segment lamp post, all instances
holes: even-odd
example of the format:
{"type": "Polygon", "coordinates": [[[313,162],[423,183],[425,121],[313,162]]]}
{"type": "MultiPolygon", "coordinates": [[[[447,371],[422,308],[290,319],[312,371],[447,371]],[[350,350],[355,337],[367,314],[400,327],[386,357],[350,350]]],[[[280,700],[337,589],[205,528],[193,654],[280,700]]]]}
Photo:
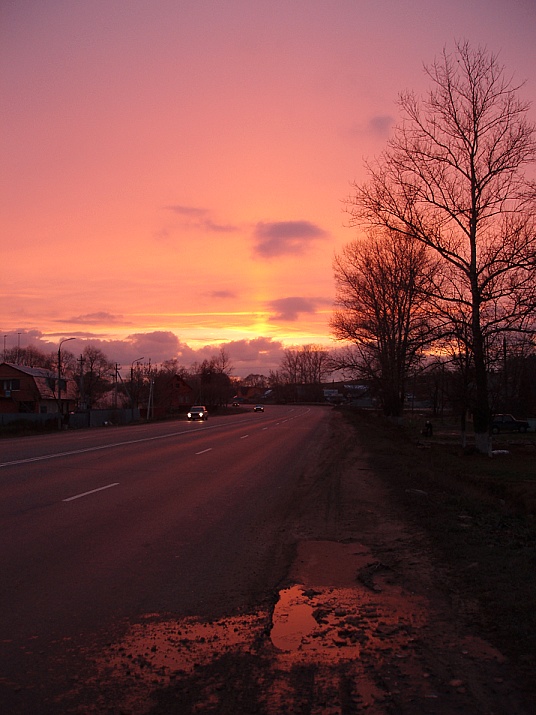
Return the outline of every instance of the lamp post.
{"type": "Polygon", "coordinates": [[[58,406],[58,429],[62,430],[61,429],[62,425],[62,416],[61,393],[61,347],[64,342],[76,339],[72,337],[60,341],[58,349],[58,356],[57,379],[57,384],[58,406]]]}
{"type": "Polygon", "coordinates": [[[144,359],[143,356],[142,356],[131,362],[131,406],[132,422],[134,419],[134,392],[133,388],[134,372],[134,363],[137,363],[144,359]]]}

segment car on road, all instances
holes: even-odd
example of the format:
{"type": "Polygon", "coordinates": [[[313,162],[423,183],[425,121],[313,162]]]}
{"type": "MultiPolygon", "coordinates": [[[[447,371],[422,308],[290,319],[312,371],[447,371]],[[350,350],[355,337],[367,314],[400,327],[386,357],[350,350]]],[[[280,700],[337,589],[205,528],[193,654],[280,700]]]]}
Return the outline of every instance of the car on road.
{"type": "Polygon", "coordinates": [[[529,423],[523,420],[517,419],[510,414],[498,414],[494,416],[492,423],[492,431],[494,434],[498,434],[502,432],[514,432],[525,433],[529,428],[529,423]]]}
{"type": "Polygon", "coordinates": [[[206,407],[201,405],[193,405],[187,415],[188,421],[199,420],[208,420],[208,412],[206,407]]]}
{"type": "Polygon", "coordinates": [[[255,412],[264,412],[264,407],[265,406],[257,404],[259,405],[255,405],[254,409],[252,410],[255,412]]]}

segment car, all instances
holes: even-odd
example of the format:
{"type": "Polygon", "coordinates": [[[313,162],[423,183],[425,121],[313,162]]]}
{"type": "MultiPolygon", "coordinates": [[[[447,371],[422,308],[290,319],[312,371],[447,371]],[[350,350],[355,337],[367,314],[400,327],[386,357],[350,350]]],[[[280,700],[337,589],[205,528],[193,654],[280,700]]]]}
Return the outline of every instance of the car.
{"type": "Polygon", "coordinates": [[[264,412],[264,407],[265,406],[257,404],[259,405],[255,405],[255,406],[253,409],[254,412],[264,412]]]}
{"type": "Polygon", "coordinates": [[[525,433],[529,428],[529,423],[523,420],[517,419],[510,414],[498,414],[494,416],[492,423],[492,431],[494,434],[498,434],[502,432],[514,432],[525,433]]]}
{"type": "Polygon", "coordinates": [[[187,415],[188,421],[199,420],[208,420],[208,412],[206,407],[201,405],[193,405],[187,415]]]}

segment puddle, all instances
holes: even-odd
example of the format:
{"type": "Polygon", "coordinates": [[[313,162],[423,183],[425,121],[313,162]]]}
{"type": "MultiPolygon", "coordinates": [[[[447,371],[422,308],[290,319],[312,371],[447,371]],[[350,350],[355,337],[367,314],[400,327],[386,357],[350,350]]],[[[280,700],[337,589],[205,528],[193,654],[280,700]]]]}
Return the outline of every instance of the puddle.
{"type": "Polygon", "coordinates": [[[313,616],[313,607],[304,602],[304,589],[298,585],[280,592],[279,600],[275,607],[273,615],[273,624],[270,635],[272,643],[278,650],[289,652],[298,650],[306,637],[311,635],[314,630],[318,625],[313,616]]]}
{"type": "MultiPolygon", "coordinates": [[[[282,590],[272,614],[263,611],[206,622],[193,618],[170,620],[157,613],[147,615],[129,629],[124,638],[108,647],[95,661],[97,675],[92,686],[97,692],[93,699],[93,708],[83,711],[89,715],[98,715],[106,710],[103,684],[117,688],[122,710],[134,715],[146,715],[154,705],[152,698],[159,687],[183,694],[187,701],[193,691],[198,709],[183,712],[216,712],[228,685],[229,662],[234,664],[247,685],[256,678],[254,692],[259,709],[270,715],[290,710],[287,702],[299,697],[299,688],[308,686],[298,679],[314,669],[314,682],[321,709],[310,710],[311,715],[339,715],[345,711],[340,701],[341,672],[349,689],[346,695],[360,711],[385,712],[384,705],[400,692],[400,683],[411,683],[415,696],[428,701],[436,697],[429,674],[434,672],[427,659],[432,613],[426,597],[406,591],[399,583],[393,570],[380,562],[364,545],[330,542],[301,542],[292,575],[295,585],[282,590]]],[[[480,640],[467,637],[461,641],[453,637],[448,628],[442,633],[431,632],[443,639],[437,646],[453,654],[454,674],[449,687],[463,681],[458,658],[501,663],[501,654],[480,640]]]]}

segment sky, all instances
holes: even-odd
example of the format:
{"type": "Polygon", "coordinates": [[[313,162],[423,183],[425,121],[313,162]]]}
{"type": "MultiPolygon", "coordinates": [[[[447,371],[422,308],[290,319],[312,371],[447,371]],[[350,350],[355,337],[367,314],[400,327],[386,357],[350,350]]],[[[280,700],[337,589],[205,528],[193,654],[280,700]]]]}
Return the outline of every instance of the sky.
{"type": "Polygon", "coordinates": [[[334,300],[333,257],[357,235],[344,208],[353,183],[366,180],[364,161],[380,154],[400,116],[396,99],[407,88],[422,94],[431,86],[422,68],[459,40],[488,48],[523,87],[519,96],[532,102],[536,97],[536,0],[159,0],[0,0],[0,338],[5,348],[32,345],[46,352],[57,349],[61,339],[76,338],[63,347],[78,355],[88,343],[128,370],[138,357],[155,365],[174,357],[185,367],[216,354],[223,345],[238,377],[277,370],[284,349],[310,344],[334,347],[329,326],[334,300]]]}

